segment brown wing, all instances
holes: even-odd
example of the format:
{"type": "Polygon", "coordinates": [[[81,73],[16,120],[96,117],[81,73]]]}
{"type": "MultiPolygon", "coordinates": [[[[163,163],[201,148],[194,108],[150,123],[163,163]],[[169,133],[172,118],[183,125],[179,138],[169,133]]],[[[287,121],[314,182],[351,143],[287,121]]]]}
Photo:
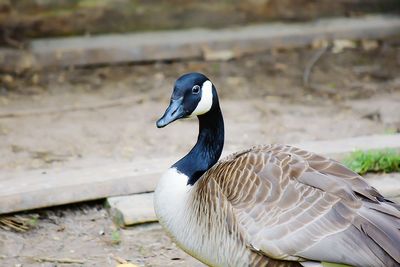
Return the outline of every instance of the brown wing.
{"type": "Polygon", "coordinates": [[[291,260],[301,260],[306,259],[331,262],[339,262],[353,265],[398,266],[400,261],[400,213],[395,204],[388,202],[360,176],[335,161],[294,147],[278,145],[256,147],[231,156],[215,165],[205,176],[214,180],[233,207],[234,221],[238,222],[239,228],[249,246],[273,258],[291,260]]]}

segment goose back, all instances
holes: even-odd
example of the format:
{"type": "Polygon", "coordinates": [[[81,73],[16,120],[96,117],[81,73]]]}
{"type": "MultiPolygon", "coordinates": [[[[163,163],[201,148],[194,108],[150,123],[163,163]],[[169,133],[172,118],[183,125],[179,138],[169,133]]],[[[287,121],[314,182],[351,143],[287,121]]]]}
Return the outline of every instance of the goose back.
{"type": "Polygon", "coordinates": [[[194,188],[197,198],[195,202],[203,204],[202,209],[208,209],[218,213],[225,209],[226,223],[228,231],[238,236],[238,240],[251,250],[274,259],[296,261],[310,260],[332,262],[342,261],[340,263],[358,266],[399,266],[400,258],[400,213],[397,205],[386,200],[359,175],[349,170],[336,161],[294,147],[283,145],[268,145],[255,147],[232,155],[222,160],[205,173],[194,188]],[[218,202],[218,208],[214,206],[218,202]]]}

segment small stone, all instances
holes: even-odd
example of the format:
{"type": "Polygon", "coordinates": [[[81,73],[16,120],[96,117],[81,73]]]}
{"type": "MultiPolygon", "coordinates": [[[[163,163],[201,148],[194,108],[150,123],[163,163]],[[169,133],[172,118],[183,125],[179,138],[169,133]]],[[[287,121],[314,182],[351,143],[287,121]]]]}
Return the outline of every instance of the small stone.
{"type": "Polygon", "coordinates": [[[380,46],[379,45],[378,41],[374,40],[361,40],[361,45],[363,49],[363,50],[367,51],[371,51],[376,49],[380,46]]]}
{"type": "Polygon", "coordinates": [[[287,65],[283,63],[276,62],[274,65],[274,69],[280,71],[285,71],[287,69],[287,65]]]}
{"type": "Polygon", "coordinates": [[[332,52],[335,53],[340,53],[344,51],[346,49],[352,49],[357,47],[356,43],[354,41],[350,40],[343,39],[333,40],[333,45],[332,52]]]}
{"type": "Polygon", "coordinates": [[[324,47],[327,47],[329,44],[327,40],[323,39],[316,39],[312,41],[311,46],[314,49],[320,49],[324,47]]]}
{"type": "Polygon", "coordinates": [[[165,75],[163,73],[159,72],[155,74],[154,77],[156,80],[164,80],[165,79],[165,75]]]}
{"type": "Polygon", "coordinates": [[[31,79],[32,83],[32,84],[37,85],[39,83],[40,79],[38,74],[34,74],[31,79]]]}
{"type": "Polygon", "coordinates": [[[4,84],[8,86],[12,85],[14,83],[14,79],[13,76],[9,75],[10,74],[6,74],[2,76],[2,79],[1,79],[4,84]]]}
{"type": "Polygon", "coordinates": [[[203,48],[203,56],[206,61],[227,61],[237,57],[239,56],[232,50],[224,49],[226,50],[215,50],[208,48],[204,47],[206,48],[203,48]]]}

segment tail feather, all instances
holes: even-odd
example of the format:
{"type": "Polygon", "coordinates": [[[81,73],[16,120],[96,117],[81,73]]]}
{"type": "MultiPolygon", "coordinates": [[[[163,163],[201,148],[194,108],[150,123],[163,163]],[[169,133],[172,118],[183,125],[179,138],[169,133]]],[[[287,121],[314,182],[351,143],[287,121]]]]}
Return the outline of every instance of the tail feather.
{"type": "Polygon", "coordinates": [[[400,223],[400,215],[396,214],[396,210],[392,209],[392,207],[385,203],[381,203],[380,205],[366,205],[360,210],[358,219],[354,223],[355,226],[372,240],[377,245],[383,250],[382,253],[373,248],[372,244],[368,244],[375,255],[390,266],[400,266],[400,233],[399,229],[400,223]]]}

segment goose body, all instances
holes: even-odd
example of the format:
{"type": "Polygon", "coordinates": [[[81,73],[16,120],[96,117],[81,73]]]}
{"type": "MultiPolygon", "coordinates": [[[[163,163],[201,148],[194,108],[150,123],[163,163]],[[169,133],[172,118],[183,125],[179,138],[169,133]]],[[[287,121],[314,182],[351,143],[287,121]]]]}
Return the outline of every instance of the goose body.
{"type": "Polygon", "coordinates": [[[160,128],[180,118],[197,116],[199,120],[199,136],[196,144],[189,153],[164,173],[155,191],[155,210],[160,222],[178,245],[190,255],[211,266],[318,266],[321,261],[358,266],[400,266],[400,206],[384,198],[360,176],[333,160],[291,146],[275,144],[255,147],[236,153],[218,161],[222,151],[224,138],[223,120],[215,87],[208,78],[198,72],[181,76],[176,82],[169,107],[164,115],[156,124],[160,128]]]}

